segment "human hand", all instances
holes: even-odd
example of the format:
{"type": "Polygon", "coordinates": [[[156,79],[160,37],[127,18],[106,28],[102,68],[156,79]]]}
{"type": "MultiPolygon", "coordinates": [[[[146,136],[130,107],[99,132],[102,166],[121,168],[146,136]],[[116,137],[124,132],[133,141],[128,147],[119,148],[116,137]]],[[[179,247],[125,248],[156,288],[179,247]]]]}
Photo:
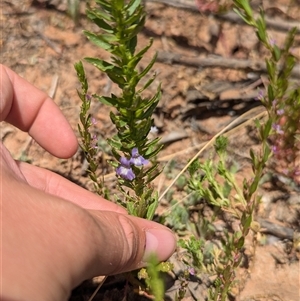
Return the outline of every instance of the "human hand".
{"type": "MultiPolygon", "coordinates": [[[[85,280],[98,275],[111,275],[143,267],[148,255],[154,252],[161,261],[166,260],[174,251],[176,245],[175,238],[171,231],[160,224],[128,215],[124,209],[78,186],[58,175],[47,170],[14,160],[6,148],[0,142],[1,206],[1,285],[0,292],[1,300],[36,301],[34,300],[55,301],[67,300],[71,290],[85,280]]],[[[24,80],[7,67],[0,65],[0,120],[8,122],[28,133],[44,148],[52,154],[62,158],[71,157],[76,151],[78,146],[76,138],[70,126],[54,102],[45,94],[24,80]]]]}

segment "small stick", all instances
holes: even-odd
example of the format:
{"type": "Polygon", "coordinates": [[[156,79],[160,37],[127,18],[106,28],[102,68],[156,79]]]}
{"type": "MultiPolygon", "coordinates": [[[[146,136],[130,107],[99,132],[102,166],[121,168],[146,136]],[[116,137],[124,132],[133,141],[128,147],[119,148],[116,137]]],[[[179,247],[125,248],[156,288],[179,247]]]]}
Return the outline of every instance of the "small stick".
{"type": "MultiPolygon", "coordinates": [[[[156,61],[169,64],[176,64],[189,66],[197,68],[200,67],[204,68],[207,67],[214,67],[234,69],[250,69],[254,71],[267,72],[266,64],[264,60],[257,61],[245,59],[240,59],[217,57],[206,57],[202,58],[198,57],[192,57],[184,56],[180,54],[172,52],[158,51],[158,56],[156,61]]],[[[296,64],[291,73],[291,77],[300,78],[300,64],[296,64]]]]}
{"type": "MultiPolygon", "coordinates": [[[[288,21],[280,19],[273,18],[265,16],[266,25],[271,28],[285,32],[290,30],[295,27],[297,28],[297,32],[300,33],[300,26],[299,21],[288,21]]],[[[146,2],[153,2],[160,3],[174,7],[179,8],[186,9],[201,14],[195,4],[194,0],[146,0],[146,2]]],[[[242,19],[235,13],[230,11],[226,13],[214,14],[214,18],[228,21],[234,23],[244,24],[242,19]]],[[[257,18],[258,14],[255,14],[255,18],[257,18]]],[[[202,12],[201,15],[206,14],[202,12]]]]}
{"type": "Polygon", "coordinates": [[[99,290],[102,286],[107,278],[107,276],[105,276],[102,281],[103,282],[100,282],[98,286],[94,292],[88,300],[88,301],[92,301],[94,297],[95,297],[99,290]]]}

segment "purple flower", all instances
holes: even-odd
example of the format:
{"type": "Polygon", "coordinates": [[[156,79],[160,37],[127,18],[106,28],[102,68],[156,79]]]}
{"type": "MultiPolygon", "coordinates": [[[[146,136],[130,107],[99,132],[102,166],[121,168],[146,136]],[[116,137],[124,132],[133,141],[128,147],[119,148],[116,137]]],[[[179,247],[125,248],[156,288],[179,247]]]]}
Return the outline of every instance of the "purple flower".
{"type": "Polygon", "coordinates": [[[126,180],[130,180],[131,181],[136,177],[133,170],[132,171],[131,165],[140,166],[146,165],[150,162],[144,158],[144,157],[140,155],[137,148],[133,148],[131,152],[131,156],[130,159],[123,157],[120,158],[120,163],[118,167],[116,169],[116,174],[126,180]]]}
{"type": "Polygon", "coordinates": [[[132,164],[136,166],[141,166],[145,165],[149,163],[149,161],[145,159],[145,158],[140,155],[137,148],[133,148],[131,152],[132,157],[131,157],[129,161],[130,161],[130,164],[132,164]]]}
{"type": "Polygon", "coordinates": [[[98,143],[98,139],[96,134],[95,134],[90,138],[92,138],[91,141],[91,147],[95,149],[99,148],[98,147],[97,145],[98,143]]]}
{"type": "Polygon", "coordinates": [[[278,153],[278,147],[276,145],[272,145],[271,148],[271,149],[274,154],[278,153]]]}
{"type": "Polygon", "coordinates": [[[300,166],[298,167],[296,167],[294,171],[294,175],[297,176],[299,176],[300,174],[300,166]]]}
{"type": "Polygon", "coordinates": [[[289,171],[286,169],[285,169],[282,171],[284,175],[288,175],[289,171]]]}
{"type": "Polygon", "coordinates": [[[97,124],[97,120],[93,117],[91,119],[91,123],[92,125],[96,125],[97,124]]]}
{"type": "Polygon", "coordinates": [[[276,112],[278,116],[279,114],[279,116],[284,114],[284,109],[278,109],[276,112]]]}
{"type": "Polygon", "coordinates": [[[260,89],[259,88],[258,94],[255,99],[258,100],[262,101],[264,98],[264,94],[262,90],[260,89]]]}
{"type": "Polygon", "coordinates": [[[126,180],[132,181],[135,177],[135,175],[131,167],[130,168],[131,161],[124,157],[121,157],[120,160],[120,164],[116,169],[116,171],[117,175],[121,177],[126,180]]]}
{"type": "Polygon", "coordinates": [[[276,132],[278,134],[283,134],[284,133],[283,130],[282,130],[280,125],[278,124],[273,124],[272,127],[276,132]]]}
{"type": "Polygon", "coordinates": [[[195,269],[193,267],[189,267],[188,270],[189,274],[193,276],[196,274],[195,269]]]}

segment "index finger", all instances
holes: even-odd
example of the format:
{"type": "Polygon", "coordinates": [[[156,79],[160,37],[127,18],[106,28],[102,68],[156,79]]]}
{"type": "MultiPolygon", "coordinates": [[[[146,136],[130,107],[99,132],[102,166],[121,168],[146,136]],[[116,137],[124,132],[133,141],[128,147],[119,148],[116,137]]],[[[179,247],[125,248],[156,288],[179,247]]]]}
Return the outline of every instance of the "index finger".
{"type": "Polygon", "coordinates": [[[19,128],[20,130],[28,132],[39,144],[53,155],[63,158],[67,158],[71,156],[76,152],[78,145],[76,137],[70,125],[65,118],[59,108],[49,96],[45,93],[33,86],[10,69],[4,65],[0,65],[0,121],[6,121],[19,128]]]}

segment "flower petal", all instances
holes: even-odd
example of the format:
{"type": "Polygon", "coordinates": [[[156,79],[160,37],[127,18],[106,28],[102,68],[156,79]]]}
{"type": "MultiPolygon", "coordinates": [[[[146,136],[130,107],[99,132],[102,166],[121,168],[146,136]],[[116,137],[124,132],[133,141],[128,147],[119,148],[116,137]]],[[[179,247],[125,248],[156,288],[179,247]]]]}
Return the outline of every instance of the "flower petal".
{"type": "Polygon", "coordinates": [[[132,169],[133,168],[129,168],[122,166],[124,165],[120,165],[120,166],[116,168],[116,172],[118,176],[122,177],[123,179],[132,181],[135,177],[135,175],[132,169]]]}
{"type": "Polygon", "coordinates": [[[120,164],[125,167],[129,168],[131,163],[130,160],[129,160],[125,157],[121,157],[120,160],[120,164]]]}

